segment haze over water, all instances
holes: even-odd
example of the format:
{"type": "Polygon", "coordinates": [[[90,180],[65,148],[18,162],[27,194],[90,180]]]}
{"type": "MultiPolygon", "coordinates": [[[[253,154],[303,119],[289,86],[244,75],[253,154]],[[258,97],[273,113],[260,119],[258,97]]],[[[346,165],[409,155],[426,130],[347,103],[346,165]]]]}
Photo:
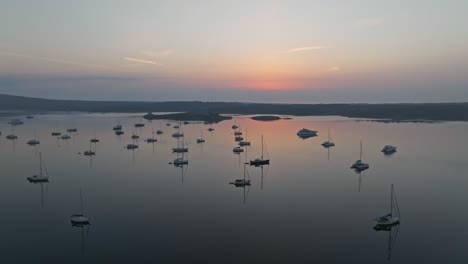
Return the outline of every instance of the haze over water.
{"type": "Polygon", "coordinates": [[[210,126],[195,122],[183,126],[190,164],[182,169],[169,164],[176,156],[170,152],[177,142],[171,135],[177,130],[166,126],[167,120],[147,122],[144,128],[134,129],[133,124],[143,121],[139,115],[119,114],[75,114],[71,115],[39,115],[14,128],[17,141],[6,140],[10,129],[5,118],[0,119],[0,153],[2,181],[0,195],[2,237],[0,244],[2,259],[20,261],[47,260],[142,261],[167,263],[259,263],[387,263],[389,232],[373,230],[373,218],[387,212],[390,206],[390,185],[394,184],[401,212],[401,221],[396,238],[392,237],[391,262],[396,263],[456,263],[467,263],[468,257],[465,249],[468,242],[468,215],[465,204],[468,169],[466,132],[468,123],[379,123],[335,117],[295,117],[291,120],[258,123],[245,116],[235,117],[236,122],[252,144],[244,154],[236,155],[231,151],[236,145],[231,127],[234,121],[225,121],[215,125],[212,134],[206,130],[210,126]],[[238,189],[229,183],[243,176],[243,163],[260,155],[262,133],[272,165],[261,168],[248,166],[252,186],[238,189]],[[71,226],[69,216],[80,209],[79,188],[83,191],[85,214],[91,218],[91,225],[83,229],[71,226]],[[38,152],[41,152],[50,178],[49,184],[31,184],[25,179],[39,171],[38,152]],[[370,169],[358,175],[348,167],[359,158],[359,141],[364,145],[364,160],[370,164],[370,169]],[[78,130],[68,142],[51,136],[58,122],[60,131],[76,126],[78,130]],[[90,158],[77,153],[89,150],[89,140],[95,136],[101,140],[96,146],[96,156],[90,158]],[[297,137],[296,132],[303,128],[318,130],[318,136],[304,140],[297,137]],[[123,148],[130,143],[132,131],[140,135],[139,149],[133,151],[123,148]],[[165,130],[156,143],[152,144],[142,141],[151,136],[152,128],[165,130]],[[380,151],[385,144],[397,145],[399,151],[391,156],[384,156],[380,151]],[[328,128],[336,146],[328,150],[319,145],[329,137],[328,128]],[[112,130],[118,119],[124,127],[125,134],[119,137],[112,130]],[[37,148],[25,144],[35,133],[41,142],[37,148]],[[202,129],[206,144],[195,144],[202,129]]]}

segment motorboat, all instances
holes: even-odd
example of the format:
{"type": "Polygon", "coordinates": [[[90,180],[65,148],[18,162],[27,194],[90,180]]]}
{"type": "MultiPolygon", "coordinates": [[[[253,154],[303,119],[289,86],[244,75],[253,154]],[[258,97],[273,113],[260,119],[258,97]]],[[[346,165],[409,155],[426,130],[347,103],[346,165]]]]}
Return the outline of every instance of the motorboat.
{"type": "Polygon", "coordinates": [[[318,135],[317,134],[318,131],[309,130],[309,129],[304,128],[302,129],[297,132],[297,136],[301,137],[302,138],[314,137],[318,135]]]}
{"type": "Polygon", "coordinates": [[[383,149],[380,151],[387,155],[389,155],[395,153],[397,151],[397,147],[390,145],[385,145],[383,149]]]}

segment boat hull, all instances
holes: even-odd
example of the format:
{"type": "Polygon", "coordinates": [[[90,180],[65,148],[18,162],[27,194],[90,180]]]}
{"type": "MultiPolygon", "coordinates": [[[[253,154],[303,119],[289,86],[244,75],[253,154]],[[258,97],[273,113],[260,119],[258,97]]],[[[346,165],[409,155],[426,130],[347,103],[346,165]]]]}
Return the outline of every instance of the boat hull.
{"type": "Polygon", "coordinates": [[[251,166],[269,165],[270,164],[270,160],[251,160],[250,163],[251,166]]]}

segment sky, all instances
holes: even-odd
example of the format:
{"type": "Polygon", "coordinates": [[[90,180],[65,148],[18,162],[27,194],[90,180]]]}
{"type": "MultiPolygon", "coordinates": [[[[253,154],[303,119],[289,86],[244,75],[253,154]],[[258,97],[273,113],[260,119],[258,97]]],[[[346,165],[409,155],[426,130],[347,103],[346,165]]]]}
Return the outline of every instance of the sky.
{"type": "Polygon", "coordinates": [[[468,102],[468,0],[408,0],[404,1],[362,0],[291,0],[243,1],[205,0],[135,1],[104,0],[94,1],[44,0],[40,1],[0,0],[0,93],[46,98],[100,100],[128,100],[155,101],[183,100],[301,103],[365,102],[370,103],[393,102],[468,102]]]}

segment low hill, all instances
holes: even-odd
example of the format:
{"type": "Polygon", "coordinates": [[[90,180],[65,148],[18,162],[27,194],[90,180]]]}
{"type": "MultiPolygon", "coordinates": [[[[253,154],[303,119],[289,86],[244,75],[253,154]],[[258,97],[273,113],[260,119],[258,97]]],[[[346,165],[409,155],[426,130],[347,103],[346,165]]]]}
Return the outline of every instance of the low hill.
{"type": "Polygon", "coordinates": [[[179,112],[202,113],[231,114],[287,115],[308,116],[340,116],[358,118],[385,119],[401,121],[408,120],[451,121],[468,121],[468,103],[429,103],[407,104],[273,104],[229,102],[215,102],[185,101],[159,102],[103,101],[57,100],[34,98],[0,94],[0,111],[5,112],[23,111],[30,112],[69,111],[96,112],[126,112],[130,113],[143,112],[179,112]]]}

